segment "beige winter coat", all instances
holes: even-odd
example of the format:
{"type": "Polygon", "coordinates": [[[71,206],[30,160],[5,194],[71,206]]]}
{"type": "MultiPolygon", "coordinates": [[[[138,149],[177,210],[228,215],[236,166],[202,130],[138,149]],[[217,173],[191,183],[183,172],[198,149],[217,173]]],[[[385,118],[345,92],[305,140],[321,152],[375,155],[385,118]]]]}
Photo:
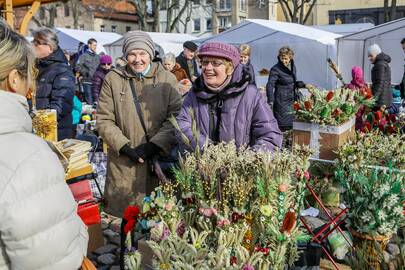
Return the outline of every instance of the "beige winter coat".
{"type": "Polygon", "coordinates": [[[88,234],[85,226],[77,213],[77,205],[64,179],[64,170],[59,160],[44,140],[32,134],[32,122],[28,112],[28,105],[26,99],[22,96],[0,90],[0,270],[75,270],[79,268],[87,250],[88,234]]]}
{"type": "Polygon", "coordinates": [[[128,64],[126,67],[114,69],[106,75],[101,91],[97,111],[97,128],[102,138],[109,145],[106,188],[105,192],[106,206],[105,211],[115,216],[122,216],[123,211],[130,202],[140,202],[144,195],[152,191],[158,184],[157,179],[153,176],[146,164],[135,163],[126,156],[119,154],[119,150],[127,143],[134,147],[146,142],[145,135],[136,111],[130,86],[129,79],[135,80],[136,92],[140,102],[149,136],[152,142],[159,146],[167,155],[175,142],[174,128],[169,121],[170,116],[177,115],[181,107],[181,98],[176,89],[177,81],[174,75],[164,69],[160,64],[152,63],[151,69],[143,79],[136,79],[128,64]]]}

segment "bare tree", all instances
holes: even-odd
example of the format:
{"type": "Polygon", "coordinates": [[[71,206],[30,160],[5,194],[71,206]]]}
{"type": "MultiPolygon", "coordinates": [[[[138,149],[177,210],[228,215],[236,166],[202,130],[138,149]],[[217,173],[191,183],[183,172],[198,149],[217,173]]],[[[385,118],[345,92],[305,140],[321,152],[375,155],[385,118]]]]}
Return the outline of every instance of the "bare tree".
{"type": "Polygon", "coordinates": [[[80,12],[81,4],[79,0],[70,0],[69,2],[69,6],[72,14],[73,20],[73,25],[74,29],[78,29],[79,27],[79,22],[80,12]]]}
{"type": "Polygon", "coordinates": [[[306,24],[309,18],[312,13],[314,7],[317,3],[317,0],[277,0],[280,5],[285,18],[287,22],[306,24]]]}
{"type": "MultiPolygon", "coordinates": [[[[148,23],[147,20],[148,16],[149,18],[148,11],[147,0],[128,0],[128,2],[134,4],[138,18],[139,18],[140,30],[147,30],[148,23]]],[[[157,0],[152,0],[155,1],[157,0]]]]}
{"type": "Polygon", "coordinates": [[[184,27],[184,31],[182,32],[187,33],[188,27],[188,25],[191,20],[192,9],[192,5],[191,4],[187,10],[187,14],[186,17],[184,21],[183,20],[179,21],[183,24],[184,27]]]}
{"type": "Polygon", "coordinates": [[[391,0],[391,6],[389,0],[384,0],[384,21],[387,22],[391,21],[396,19],[396,15],[397,1],[395,0],[391,0]]]}
{"type": "Polygon", "coordinates": [[[166,32],[170,33],[174,32],[174,31],[178,25],[180,23],[183,16],[186,11],[189,10],[188,16],[185,18],[189,17],[188,21],[190,20],[191,14],[192,4],[193,0],[183,0],[180,4],[180,0],[167,0],[168,1],[167,18],[167,27],[166,32]]]}
{"type": "Polygon", "coordinates": [[[153,0],[152,3],[152,10],[154,21],[153,19],[152,30],[154,32],[160,32],[160,11],[161,1],[163,0],[153,0]]]}
{"type": "Polygon", "coordinates": [[[214,34],[214,35],[219,33],[219,28],[218,13],[217,13],[219,5],[219,0],[212,0],[212,34],[214,34]]]}

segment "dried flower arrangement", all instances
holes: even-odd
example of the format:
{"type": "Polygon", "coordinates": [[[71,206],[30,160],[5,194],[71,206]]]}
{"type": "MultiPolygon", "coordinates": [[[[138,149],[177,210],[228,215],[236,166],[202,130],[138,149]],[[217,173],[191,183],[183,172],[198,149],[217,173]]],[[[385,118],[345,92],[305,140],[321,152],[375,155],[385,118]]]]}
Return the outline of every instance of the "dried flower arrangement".
{"type": "Polygon", "coordinates": [[[349,209],[349,226],[357,232],[373,236],[376,235],[389,236],[396,232],[399,227],[404,224],[403,207],[403,203],[405,200],[405,191],[404,187],[405,181],[405,174],[398,173],[388,170],[369,169],[363,168],[360,170],[351,169],[347,170],[341,168],[336,171],[336,178],[345,190],[343,194],[345,201],[348,205],[349,209]]]}
{"type": "Polygon", "coordinates": [[[32,121],[34,133],[45,140],[53,141],[57,141],[57,120],[56,111],[54,110],[37,110],[39,111],[35,111],[32,121]]]}
{"type": "Polygon", "coordinates": [[[355,91],[350,89],[342,88],[330,91],[326,91],[314,88],[308,88],[310,95],[298,101],[293,104],[294,112],[297,120],[304,122],[308,122],[326,125],[338,126],[353,118],[361,106],[364,105],[370,107],[374,102],[370,93],[366,90],[361,90],[355,91]]]}
{"type": "Polygon", "coordinates": [[[271,155],[263,152],[255,152],[246,148],[237,149],[234,143],[221,143],[206,146],[203,152],[190,153],[181,159],[179,168],[175,172],[177,183],[173,184],[167,183],[159,187],[149,196],[144,199],[141,216],[135,229],[150,231],[150,241],[146,242],[156,254],[155,269],[266,269],[270,266],[274,269],[283,269],[286,263],[292,264],[298,256],[295,242],[309,240],[297,227],[298,214],[303,203],[305,180],[308,176],[307,169],[309,165],[308,159],[311,153],[307,147],[296,147],[293,152],[282,152],[271,155]],[[175,190],[180,193],[176,199],[175,190]]]}
{"type": "Polygon", "coordinates": [[[356,133],[355,137],[346,143],[339,149],[338,156],[338,161],[340,166],[349,167],[354,169],[358,169],[367,165],[378,166],[390,166],[395,169],[405,170],[405,134],[399,134],[383,135],[379,130],[375,130],[368,133],[356,133]]]}

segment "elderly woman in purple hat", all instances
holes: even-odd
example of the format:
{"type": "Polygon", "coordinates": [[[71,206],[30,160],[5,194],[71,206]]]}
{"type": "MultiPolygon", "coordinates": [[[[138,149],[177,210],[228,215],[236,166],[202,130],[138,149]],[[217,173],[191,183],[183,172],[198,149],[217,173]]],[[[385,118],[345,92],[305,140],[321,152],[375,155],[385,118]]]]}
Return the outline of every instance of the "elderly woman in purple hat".
{"type": "Polygon", "coordinates": [[[210,143],[227,142],[234,140],[238,148],[245,145],[255,150],[274,151],[282,145],[282,136],[272,111],[255,85],[249,83],[250,77],[239,63],[240,57],[238,49],[231,45],[219,42],[208,42],[201,46],[198,53],[202,70],[201,76],[196,80],[192,88],[185,98],[181,111],[177,118],[181,132],[189,139],[194,150],[198,145],[202,150],[206,141],[210,143]],[[192,132],[192,118],[189,112],[191,108],[194,112],[195,118],[200,135],[199,142],[195,141],[192,132]]]}

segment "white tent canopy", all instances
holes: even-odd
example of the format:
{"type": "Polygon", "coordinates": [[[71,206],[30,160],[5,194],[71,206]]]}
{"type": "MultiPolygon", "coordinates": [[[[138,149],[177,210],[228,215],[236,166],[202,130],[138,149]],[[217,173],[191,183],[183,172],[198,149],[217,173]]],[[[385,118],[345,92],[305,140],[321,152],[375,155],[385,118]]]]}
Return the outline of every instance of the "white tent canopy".
{"type": "Polygon", "coordinates": [[[365,30],[369,29],[374,27],[374,24],[370,23],[354,23],[350,24],[339,24],[319,25],[315,25],[311,26],[311,27],[325,31],[331,32],[336,34],[345,35],[356,33],[365,30]]]}
{"type": "MultiPolygon", "coordinates": [[[[157,48],[163,50],[163,53],[168,53],[170,52],[175,54],[177,56],[183,49],[183,44],[185,41],[194,40],[196,39],[196,37],[186,34],[172,33],[168,33],[148,32],[155,44],[156,44],[161,48],[157,48]]],[[[121,38],[105,46],[107,53],[111,55],[114,59],[118,57],[122,56],[122,50],[123,42],[124,38],[121,38]]],[[[160,53],[162,54],[161,50],[160,53]]]]}
{"type": "Polygon", "coordinates": [[[97,40],[97,53],[103,52],[106,53],[104,45],[115,41],[122,37],[120,34],[109,32],[103,32],[87,31],[74,29],[60,28],[55,28],[56,32],[59,39],[59,44],[61,48],[66,50],[71,53],[77,51],[79,42],[87,43],[88,39],[93,38],[97,40]]]}
{"type": "Polygon", "coordinates": [[[403,76],[404,54],[400,42],[405,36],[405,18],[394,21],[379,25],[373,28],[353,34],[342,37],[338,39],[338,64],[341,71],[346,82],[351,81],[351,69],[355,66],[359,66],[363,68],[366,82],[371,82],[371,70],[372,66],[369,61],[367,51],[369,46],[375,43],[379,45],[384,53],[390,55],[391,59],[391,79],[393,84],[398,84],[403,76]]]}
{"type": "Polygon", "coordinates": [[[336,80],[335,76],[329,68],[327,62],[327,58],[336,58],[336,40],[340,35],[320,30],[310,27],[298,24],[274,21],[254,19],[248,19],[224,32],[218,35],[205,39],[200,39],[199,42],[210,41],[220,41],[232,44],[238,46],[241,44],[249,44],[252,50],[251,61],[255,69],[256,75],[256,81],[258,86],[266,86],[268,76],[259,76],[258,72],[264,68],[269,70],[277,61],[278,50],[283,46],[289,45],[295,52],[294,60],[297,67],[297,79],[324,88],[333,88],[336,84],[336,80]]]}

